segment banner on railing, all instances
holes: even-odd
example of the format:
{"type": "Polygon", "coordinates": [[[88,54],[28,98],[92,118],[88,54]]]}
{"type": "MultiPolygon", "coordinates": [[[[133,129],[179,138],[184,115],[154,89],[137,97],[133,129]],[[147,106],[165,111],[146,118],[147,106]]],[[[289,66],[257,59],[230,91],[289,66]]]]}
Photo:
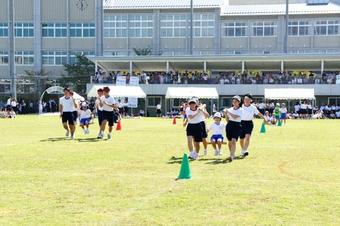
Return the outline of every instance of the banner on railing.
{"type": "Polygon", "coordinates": [[[139,77],[135,76],[131,76],[130,79],[129,84],[133,86],[138,86],[139,84],[139,77]]]}
{"type": "Polygon", "coordinates": [[[336,75],[336,84],[340,84],[340,74],[338,75],[336,75]]]}
{"type": "Polygon", "coordinates": [[[126,84],[126,77],[124,76],[117,76],[116,83],[117,86],[125,86],[126,84]]]}

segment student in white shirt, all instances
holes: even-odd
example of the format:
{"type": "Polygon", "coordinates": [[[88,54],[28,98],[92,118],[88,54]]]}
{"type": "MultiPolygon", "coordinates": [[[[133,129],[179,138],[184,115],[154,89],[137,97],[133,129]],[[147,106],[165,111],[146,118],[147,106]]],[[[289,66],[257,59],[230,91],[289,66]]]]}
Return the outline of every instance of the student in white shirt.
{"type": "MultiPolygon", "coordinates": [[[[103,119],[103,109],[100,105],[100,99],[103,95],[103,88],[102,90],[101,88],[97,90],[97,97],[95,102],[95,106],[98,119],[99,127],[101,127],[101,126],[103,119]]],[[[100,130],[99,128],[99,132],[98,137],[100,136],[100,130]]]]}
{"type": "Polygon", "coordinates": [[[271,117],[269,111],[266,111],[264,117],[263,115],[264,123],[267,125],[275,125],[276,123],[275,117],[274,119],[272,116],[271,117]]]}
{"type": "Polygon", "coordinates": [[[203,141],[207,136],[205,125],[205,119],[210,116],[208,115],[210,114],[206,112],[205,105],[200,106],[198,105],[198,101],[195,99],[193,99],[189,101],[189,106],[186,110],[186,114],[188,121],[187,127],[186,130],[188,145],[189,150],[190,154],[190,158],[197,160],[199,156],[198,154],[200,150],[200,142],[204,142],[203,141]],[[193,148],[193,144],[194,142],[194,146],[193,148]],[[195,151],[194,149],[195,146],[195,151]]]}
{"type": "Polygon", "coordinates": [[[214,123],[209,127],[208,132],[212,132],[211,141],[211,143],[215,151],[215,156],[219,156],[223,153],[221,153],[221,149],[222,143],[224,139],[223,135],[225,130],[226,125],[223,123],[221,121],[222,118],[221,113],[217,112],[214,115],[213,120],[214,118],[214,123]]]}
{"type": "Polygon", "coordinates": [[[240,137],[241,129],[241,117],[243,113],[243,111],[241,107],[240,108],[241,98],[240,96],[234,96],[232,99],[232,107],[228,109],[225,109],[224,112],[227,122],[228,122],[226,128],[226,133],[228,141],[228,145],[230,153],[230,157],[226,160],[232,161],[235,159],[236,143],[239,137],[240,137]]]}
{"type": "Polygon", "coordinates": [[[285,103],[282,103],[280,110],[280,119],[283,120],[283,123],[286,124],[287,114],[288,111],[285,105],[285,103]]]}
{"type": "Polygon", "coordinates": [[[81,105],[81,107],[79,113],[80,122],[80,126],[83,130],[85,135],[86,134],[89,134],[89,126],[90,122],[92,119],[92,113],[90,109],[88,109],[86,102],[83,102],[81,105]]]}
{"type": "Polygon", "coordinates": [[[71,95],[71,90],[65,87],[64,92],[64,96],[59,99],[59,108],[60,116],[62,119],[63,126],[66,131],[66,137],[70,137],[68,136],[71,135],[71,139],[75,139],[75,123],[73,111],[77,107],[75,101],[71,95]]]}
{"type": "Polygon", "coordinates": [[[117,107],[115,103],[115,99],[109,95],[110,90],[109,87],[104,87],[103,90],[103,95],[100,99],[100,101],[99,106],[103,108],[103,120],[101,126],[101,130],[99,136],[96,138],[103,139],[105,128],[107,123],[109,127],[109,131],[107,135],[107,139],[111,139],[112,137],[112,133],[114,122],[114,114],[113,109],[116,109],[117,107]]]}
{"type": "Polygon", "coordinates": [[[161,105],[159,102],[156,106],[156,111],[157,117],[162,117],[161,105]]]}
{"type": "Polygon", "coordinates": [[[249,155],[248,149],[250,142],[251,135],[254,127],[253,120],[254,119],[254,115],[257,115],[263,118],[263,116],[261,112],[259,112],[255,105],[252,104],[252,99],[253,99],[251,94],[246,94],[244,97],[244,103],[242,107],[243,111],[243,113],[241,119],[241,132],[240,136],[241,154],[242,157],[245,157],[249,155]]]}

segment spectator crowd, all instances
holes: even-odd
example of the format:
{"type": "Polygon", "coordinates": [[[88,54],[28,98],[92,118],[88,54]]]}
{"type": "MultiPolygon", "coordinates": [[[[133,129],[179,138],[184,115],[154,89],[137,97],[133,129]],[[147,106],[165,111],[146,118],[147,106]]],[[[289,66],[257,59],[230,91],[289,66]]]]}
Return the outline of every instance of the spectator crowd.
{"type": "Polygon", "coordinates": [[[113,72],[107,73],[99,69],[91,79],[92,83],[104,83],[115,84],[118,76],[125,76],[128,85],[131,76],[138,76],[140,84],[336,84],[336,76],[340,73],[336,72],[326,72],[322,74],[307,72],[264,72],[245,73],[229,72],[220,72],[216,74],[210,75],[208,73],[195,71],[196,72],[190,72],[186,71],[181,73],[172,71],[168,72],[152,72],[132,73],[132,75],[126,72],[113,72]]]}

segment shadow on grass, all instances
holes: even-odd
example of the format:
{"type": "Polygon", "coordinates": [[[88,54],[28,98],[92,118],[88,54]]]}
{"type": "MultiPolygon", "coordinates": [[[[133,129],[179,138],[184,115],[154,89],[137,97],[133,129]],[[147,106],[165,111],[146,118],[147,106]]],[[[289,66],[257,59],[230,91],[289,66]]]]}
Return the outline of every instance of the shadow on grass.
{"type": "Polygon", "coordinates": [[[75,139],[79,142],[98,142],[103,140],[96,138],[85,138],[83,139],[75,139]]]}
{"type": "MultiPolygon", "coordinates": [[[[59,137],[57,138],[49,138],[41,140],[39,141],[42,142],[53,142],[68,141],[68,140],[71,141],[71,139],[64,137],[59,137]]],[[[85,138],[81,139],[75,139],[75,141],[82,142],[97,142],[102,141],[101,139],[93,138],[85,138]]]]}
{"type": "Polygon", "coordinates": [[[70,140],[68,138],[64,137],[60,137],[56,138],[49,138],[41,140],[39,141],[42,142],[52,142],[63,141],[70,140]]]}

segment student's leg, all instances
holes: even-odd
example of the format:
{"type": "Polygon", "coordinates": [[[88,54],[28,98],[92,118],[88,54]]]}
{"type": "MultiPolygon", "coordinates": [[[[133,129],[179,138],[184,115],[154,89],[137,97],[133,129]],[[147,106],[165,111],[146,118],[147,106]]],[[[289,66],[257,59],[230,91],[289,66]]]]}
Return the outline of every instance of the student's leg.
{"type": "Polygon", "coordinates": [[[244,148],[245,144],[245,138],[240,138],[240,142],[241,150],[247,150],[244,148]]]}
{"type": "Polygon", "coordinates": [[[222,145],[222,141],[217,141],[217,146],[218,150],[221,150],[222,145]]]}
{"type": "Polygon", "coordinates": [[[191,136],[187,136],[187,144],[189,152],[192,152],[193,150],[193,137],[191,136]]]}
{"type": "Polygon", "coordinates": [[[216,143],[213,139],[211,142],[211,143],[214,149],[215,151],[217,147],[216,144],[216,143]]]}
{"type": "MultiPolygon", "coordinates": [[[[250,134],[246,134],[245,139],[244,137],[243,142],[244,142],[242,150],[247,151],[249,146],[250,142],[251,135],[250,134]]],[[[240,141],[241,143],[241,140],[240,141]]]]}
{"type": "Polygon", "coordinates": [[[106,118],[105,120],[102,121],[100,128],[100,132],[103,133],[104,133],[107,122],[106,118]]]}
{"type": "Polygon", "coordinates": [[[231,158],[234,158],[235,157],[236,145],[236,139],[232,139],[230,143],[231,143],[230,148],[230,154],[231,158]]]}
{"type": "Polygon", "coordinates": [[[195,140],[194,144],[196,153],[199,153],[200,149],[200,142],[196,142],[195,140]]]}
{"type": "Polygon", "coordinates": [[[71,137],[74,136],[75,130],[75,125],[73,124],[69,124],[70,131],[71,133],[71,137]]]}
{"type": "Polygon", "coordinates": [[[63,122],[65,123],[61,123],[63,124],[63,128],[68,131],[69,131],[69,126],[68,128],[67,122],[63,122]]]}
{"type": "Polygon", "coordinates": [[[113,129],[113,126],[109,126],[109,133],[112,133],[113,129]]]}

